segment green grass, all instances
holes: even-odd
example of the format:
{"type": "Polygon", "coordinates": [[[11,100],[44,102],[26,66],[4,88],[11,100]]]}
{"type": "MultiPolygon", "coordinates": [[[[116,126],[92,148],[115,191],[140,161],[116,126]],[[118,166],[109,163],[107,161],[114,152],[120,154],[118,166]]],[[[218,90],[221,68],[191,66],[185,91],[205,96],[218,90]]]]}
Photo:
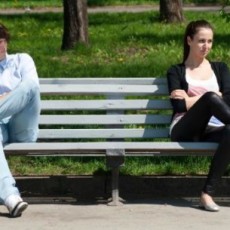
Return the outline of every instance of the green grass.
{"type": "Polygon", "coordinates": [[[125,174],[134,175],[189,175],[202,175],[206,173],[207,172],[210,161],[210,157],[203,157],[201,160],[201,157],[189,157],[186,156],[182,157],[157,157],[133,158],[127,158],[126,160],[125,167],[122,168],[121,173],[125,174]]]}
{"type": "Polygon", "coordinates": [[[42,156],[44,157],[9,157],[8,161],[13,171],[14,175],[71,175],[69,174],[76,175],[87,175],[98,174],[106,172],[107,170],[104,163],[104,159],[96,158],[66,157],[48,157],[42,156]]]}
{"type": "MultiPolygon", "coordinates": [[[[72,51],[64,52],[60,49],[61,45],[63,28],[62,14],[22,15],[12,16],[1,16],[1,21],[7,25],[12,33],[12,41],[9,45],[9,52],[19,52],[24,51],[30,53],[34,58],[37,65],[39,76],[44,77],[106,77],[110,76],[119,77],[123,76],[130,77],[135,77],[143,76],[147,77],[156,76],[164,76],[167,68],[172,64],[181,60],[182,52],[181,53],[183,32],[186,24],[167,25],[158,22],[158,12],[148,12],[135,14],[129,13],[99,14],[89,14],[89,45],[86,47],[80,44],[72,51]]],[[[217,60],[224,60],[229,63],[230,57],[230,52],[228,48],[229,35],[230,29],[229,24],[216,13],[201,12],[193,13],[185,12],[187,21],[199,18],[204,18],[213,23],[216,31],[214,47],[210,57],[217,60]]]]}
{"type": "MultiPolygon", "coordinates": [[[[180,61],[182,54],[182,41],[183,33],[186,23],[169,25],[158,22],[158,12],[146,12],[144,13],[119,13],[107,14],[105,13],[89,15],[89,38],[90,42],[87,47],[81,44],[77,45],[72,51],[63,52],[60,48],[61,46],[63,18],[61,13],[12,15],[1,16],[1,22],[7,25],[12,33],[12,41],[9,45],[9,53],[14,52],[29,52],[34,58],[40,78],[42,77],[143,77],[164,76],[167,69],[170,65],[180,61]]],[[[9,163],[13,173],[16,175],[79,174],[85,174],[106,173],[105,163],[105,159],[83,158],[57,158],[9,157],[9,163]]],[[[124,174],[137,175],[167,175],[171,174],[176,175],[183,175],[206,174],[210,163],[210,157],[155,157],[149,158],[126,158],[125,165],[121,171],[124,174]]],[[[228,23],[218,13],[208,12],[185,12],[187,21],[204,18],[212,23],[215,28],[214,48],[209,57],[215,60],[221,60],[229,64],[230,60],[229,40],[230,28],[228,23]]]]}
{"type": "MultiPolygon", "coordinates": [[[[105,158],[81,157],[13,157],[9,157],[8,159],[10,167],[12,170],[14,175],[101,175],[107,173],[109,169],[105,165],[105,158]]],[[[133,175],[137,176],[150,175],[203,175],[207,173],[209,167],[210,161],[210,157],[189,157],[184,157],[126,157],[124,166],[121,168],[120,173],[124,175],[133,175]]]]}
{"type": "Polygon", "coordinates": [[[28,7],[32,8],[43,7],[61,7],[62,5],[62,0],[1,0],[0,4],[0,8],[4,9],[5,8],[23,8],[28,7]]]}

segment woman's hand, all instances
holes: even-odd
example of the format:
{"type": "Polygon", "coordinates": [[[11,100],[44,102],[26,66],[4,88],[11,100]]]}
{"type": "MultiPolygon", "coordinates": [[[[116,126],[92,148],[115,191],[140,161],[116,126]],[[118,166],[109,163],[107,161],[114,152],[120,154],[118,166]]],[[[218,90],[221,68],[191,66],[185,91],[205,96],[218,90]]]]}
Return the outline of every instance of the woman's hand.
{"type": "Polygon", "coordinates": [[[215,93],[221,97],[222,97],[222,93],[219,91],[214,91],[215,93]]]}
{"type": "Polygon", "coordinates": [[[173,90],[170,95],[170,98],[175,99],[183,100],[184,98],[187,110],[189,110],[196,102],[200,97],[201,96],[195,96],[189,97],[187,93],[186,94],[185,90],[178,89],[174,90],[173,90]]]}
{"type": "Polygon", "coordinates": [[[170,98],[175,99],[185,99],[189,97],[185,91],[186,90],[177,89],[175,90],[173,90],[170,95],[170,98]]]}
{"type": "MultiPolygon", "coordinates": [[[[184,99],[185,101],[187,110],[189,110],[196,102],[201,96],[202,95],[189,97],[187,93],[186,94],[185,90],[177,89],[175,90],[173,90],[170,95],[170,98],[175,99],[183,100],[184,99]]],[[[221,97],[222,97],[222,93],[219,91],[215,91],[215,93],[221,97]]]]}

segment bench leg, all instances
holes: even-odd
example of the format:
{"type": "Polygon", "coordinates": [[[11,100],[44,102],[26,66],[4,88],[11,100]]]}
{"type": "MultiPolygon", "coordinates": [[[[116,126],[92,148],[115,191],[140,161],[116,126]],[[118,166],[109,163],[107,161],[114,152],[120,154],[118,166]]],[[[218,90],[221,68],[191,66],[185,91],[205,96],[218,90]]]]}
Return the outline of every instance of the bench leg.
{"type": "Polygon", "coordinates": [[[123,200],[119,197],[119,173],[120,165],[121,167],[124,163],[124,151],[122,150],[107,150],[107,154],[106,159],[107,167],[111,168],[111,173],[112,173],[111,177],[112,195],[111,199],[109,199],[108,205],[115,206],[122,205],[123,200]]]}
{"type": "Polygon", "coordinates": [[[123,205],[123,201],[119,196],[119,167],[113,167],[112,170],[112,196],[111,201],[107,204],[111,206],[116,206],[123,205]]]}

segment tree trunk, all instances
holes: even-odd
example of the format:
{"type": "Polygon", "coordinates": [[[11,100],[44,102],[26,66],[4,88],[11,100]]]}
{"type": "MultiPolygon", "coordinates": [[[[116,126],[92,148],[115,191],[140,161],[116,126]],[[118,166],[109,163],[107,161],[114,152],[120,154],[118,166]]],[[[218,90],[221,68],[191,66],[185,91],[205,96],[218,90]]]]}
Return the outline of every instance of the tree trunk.
{"type": "Polygon", "coordinates": [[[88,44],[88,23],[87,4],[87,0],[63,0],[64,12],[64,30],[61,49],[64,50],[72,49],[78,42],[86,44],[88,44]]]}
{"type": "Polygon", "coordinates": [[[160,20],[168,23],[183,22],[184,20],[183,10],[182,6],[183,6],[182,0],[160,0],[160,20]]]}

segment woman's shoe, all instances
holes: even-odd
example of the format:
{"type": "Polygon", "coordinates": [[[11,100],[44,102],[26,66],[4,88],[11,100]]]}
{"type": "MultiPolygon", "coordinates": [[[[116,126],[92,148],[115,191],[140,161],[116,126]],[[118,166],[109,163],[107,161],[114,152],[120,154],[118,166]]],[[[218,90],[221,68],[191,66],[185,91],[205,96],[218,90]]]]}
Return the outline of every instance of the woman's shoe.
{"type": "Polygon", "coordinates": [[[203,204],[201,201],[199,207],[206,210],[206,211],[217,212],[220,210],[220,207],[214,202],[207,204],[203,204]]]}

